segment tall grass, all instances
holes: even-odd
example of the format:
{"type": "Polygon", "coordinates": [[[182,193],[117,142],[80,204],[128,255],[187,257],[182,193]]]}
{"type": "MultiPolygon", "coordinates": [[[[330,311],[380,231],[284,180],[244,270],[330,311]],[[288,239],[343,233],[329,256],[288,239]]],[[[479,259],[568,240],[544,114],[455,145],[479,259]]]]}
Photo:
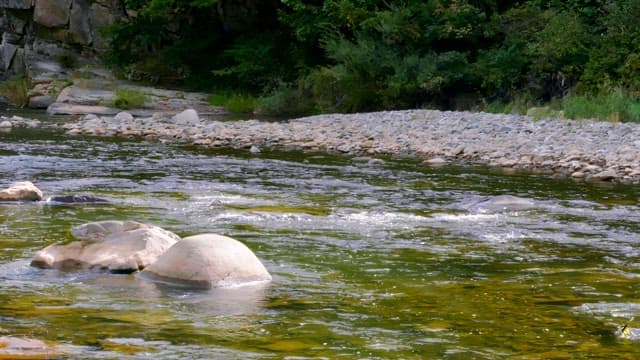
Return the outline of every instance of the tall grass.
{"type": "Polygon", "coordinates": [[[23,107],[27,105],[29,100],[28,93],[31,87],[30,81],[25,77],[21,76],[12,78],[0,83],[0,95],[8,100],[12,103],[18,106],[23,107]]]}
{"type": "Polygon", "coordinates": [[[570,95],[564,98],[562,102],[562,106],[566,117],[576,119],[596,119],[610,121],[627,121],[640,122],[640,102],[638,98],[631,95],[619,87],[608,92],[602,92],[596,96],[582,95],[570,95]]]}
{"type": "Polygon", "coordinates": [[[142,108],[145,104],[148,99],[147,95],[140,91],[132,89],[122,88],[118,88],[114,90],[114,97],[109,105],[121,109],[126,110],[136,108],[142,108]]]}

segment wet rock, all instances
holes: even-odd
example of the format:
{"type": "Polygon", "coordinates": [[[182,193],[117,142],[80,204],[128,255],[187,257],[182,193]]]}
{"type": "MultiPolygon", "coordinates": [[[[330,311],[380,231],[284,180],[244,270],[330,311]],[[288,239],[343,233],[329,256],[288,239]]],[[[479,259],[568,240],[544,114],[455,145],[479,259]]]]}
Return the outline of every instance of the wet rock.
{"type": "Polygon", "coordinates": [[[28,181],[24,181],[22,182],[15,182],[10,185],[7,189],[0,190],[0,201],[37,201],[42,200],[43,196],[41,190],[37,188],[34,184],[28,181]]]}
{"type": "Polygon", "coordinates": [[[271,276],[261,262],[249,248],[235,239],[215,234],[202,234],[185,238],[178,242],[168,250],[155,262],[146,268],[140,273],[142,277],[157,281],[178,285],[202,288],[207,288],[246,285],[252,283],[270,281],[271,276]]]}
{"type": "Polygon", "coordinates": [[[64,196],[55,196],[49,197],[46,201],[47,203],[58,204],[108,204],[109,202],[108,200],[97,197],[90,195],[66,195],[64,196]]]}
{"type": "Polygon", "coordinates": [[[43,268],[71,268],[75,267],[108,270],[112,272],[128,273],[140,270],[155,262],[157,258],[180,239],[177,235],[156,226],[144,224],[132,221],[101,221],[82,225],[72,228],[71,233],[78,241],[63,245],[50,245],[36,254],[31,263],[32,266],[43,268]]]}
{"type": "Polygon", "coordinates": [[[505,211],[516,211],[529,209],[535,207],[535,203],[533,200],[516,196],[508,195],[500,195],[486,198],[470,206],[469,210],[485,213],[489,212],[489,213],[505,211]]]}
{"type": "Polygon", "coordinates": [[[592,178],[593,180],[602,181],[610,181],[615,179],[619,176],[618,175],[615,170],[607,170],[600,172],[593,175],[592,178]]]}
{"type": "Polygon", "coordinates": [[[444,159],[439,157],[435,157],[424,161],[423,164],[433,166],[441,166],[446,164],[448,162],[444,159]]]}
{"type": "Polygon", "coordinates": [[[0,359],[60,359],[65,358],[75,352],[69,347],[44,342],[40,340],[22,337],[6,336],[0,336],[0,359]]]}

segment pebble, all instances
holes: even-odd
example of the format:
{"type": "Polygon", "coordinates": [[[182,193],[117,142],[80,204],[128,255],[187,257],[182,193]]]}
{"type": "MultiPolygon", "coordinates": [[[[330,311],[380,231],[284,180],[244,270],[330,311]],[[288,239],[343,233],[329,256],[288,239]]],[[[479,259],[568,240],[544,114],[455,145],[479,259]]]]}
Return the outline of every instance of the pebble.
{"type": "Polygon", "coordinates": [[[233,121],[211,121],[199,117],[195,111],[186,111],[173,118],[156,114],[148,118],[125,119],[116,126],[111,125],[108,117],[87,117],[64,126],[69,134],[90,134],[108,136],[142,136],[178,142],[185,142],[207,147],[245,149],[252,152],[274,150],[299,150],[311,152],[324,152],[354,156],[377,156],[408,157],[422,159],[425,165],[456,163],[488,165],[517,170],[548,171],[558,175],[606,181],[640,182],[640,162],[634,161],[640,157],[640,141],[631,141],[640,138],[640,124],[546,119],[542,121],[535,121],[526,116],[514,115],[426,110],[406,110],[352,114],[326,114],[278,122],[266,122],[255,120],[233,121]]]}

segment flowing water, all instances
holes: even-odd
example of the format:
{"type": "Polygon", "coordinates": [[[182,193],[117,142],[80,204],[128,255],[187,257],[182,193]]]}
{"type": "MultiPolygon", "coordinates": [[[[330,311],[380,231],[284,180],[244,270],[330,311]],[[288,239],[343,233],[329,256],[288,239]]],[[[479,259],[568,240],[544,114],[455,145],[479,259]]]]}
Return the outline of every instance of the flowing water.
{"type": "Polygon", "coordinates": [[[372,161],[368,159],[289,153],[222,152],[140,140],[67,137],[53,130],[16,130],[0,134],[0,178],[5,186],[13,180],[31,180],[48,195],[89,194],[107,199],[109,205],[57,205],[44,203],[0,204],[0,334],[31,337],[74,346],[77,359],[306,359],[411,359],[594,358],[631,359],[640,357],[640,343],[619,335],[622,325],[640,328],[640,278],[638,186],[593,184],[555,179],[547,175],[505,174],[481,168],[428,168],[415,161],[372,161]],[[41,270],[29,266],[30,259],[41,247],[70,240],[70,226],[107,219],[127,219],[156,224],[183,236],[208,232],[224,234],[245,242],[263,262],[275,279],[266,286],[200,291],[162,287],[133,276],[87,271],[41,270]],[[530,201],[505,207],[491,203],[501,195],[514,195],[530,201]]]}

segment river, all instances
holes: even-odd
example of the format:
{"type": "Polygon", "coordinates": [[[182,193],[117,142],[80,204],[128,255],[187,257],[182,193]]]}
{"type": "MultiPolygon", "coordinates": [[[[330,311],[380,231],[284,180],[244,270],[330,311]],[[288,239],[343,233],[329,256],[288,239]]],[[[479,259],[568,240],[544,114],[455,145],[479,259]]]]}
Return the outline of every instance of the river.
{"type": "Polygon", "coordinates": [[[16,128],[0,135],[0,176],[5,186],[13,180],[32,180],[46,195],[89,194],[110,200],[108,205],[56,205],[44,203],[0,204],[0,332],[5,335],[26,336],[76,346],[78,359],[309,359],[487,359],[594,358],[628,359],[640,357],[638,342],[619,336],[622,326],[640,327],[640,281],[640,215],[638,186],[601,184],[559,179],[543,174],[507,173],[479,167],[426,167],[415,160],[377,160],[316,154],[206,150],[190,146],[132,139],[70,137],[50,128],[28,130],[16,128]],[[208,232],[224,234],[246,243],[275,277],[267,286],[201,291],[162,287],[131,276],[97,272],[45,270],[29,267],[31,256],[47,245],[71,240],[70,227],[93,220],[136,220],[160,226],[183,236],[208,232]],[[531,200],[530,206],[505,208],[484,206],[500,195],[512,195],[531,200]]]}

